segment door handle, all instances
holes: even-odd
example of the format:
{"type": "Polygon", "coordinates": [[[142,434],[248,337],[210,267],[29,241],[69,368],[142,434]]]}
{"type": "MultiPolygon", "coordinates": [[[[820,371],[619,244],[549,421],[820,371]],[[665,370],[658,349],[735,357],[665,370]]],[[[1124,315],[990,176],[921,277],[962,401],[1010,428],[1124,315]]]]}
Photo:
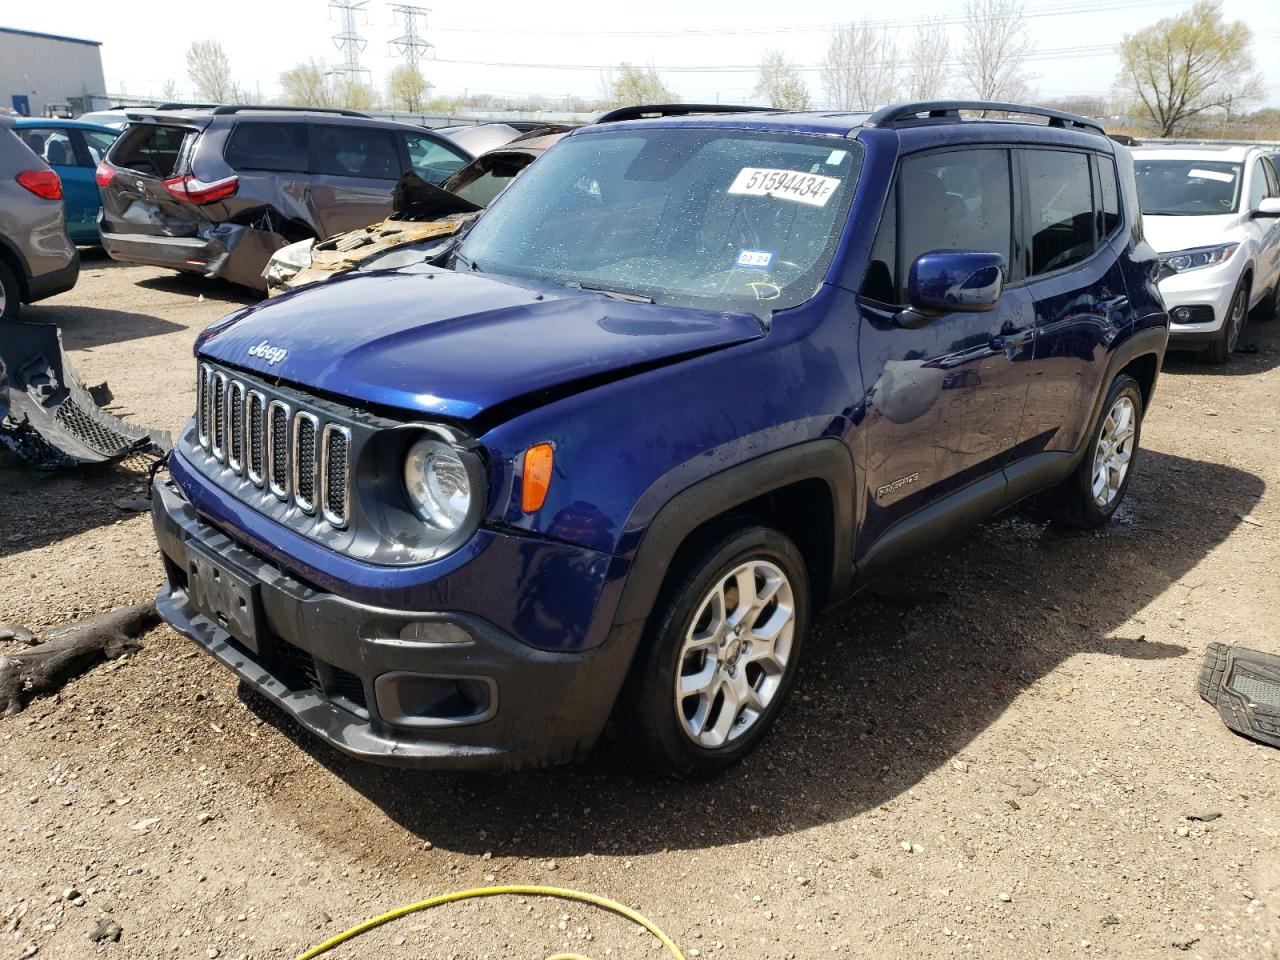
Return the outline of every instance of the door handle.
{"type": "Polygon", "coordinates": [[[1003,351],[1020,345],[1034,338],[1034,331],[1030,329],[1025,329],[995,336],[990,339],[989,344],[990,349],[994,351],[1003,351]]]}

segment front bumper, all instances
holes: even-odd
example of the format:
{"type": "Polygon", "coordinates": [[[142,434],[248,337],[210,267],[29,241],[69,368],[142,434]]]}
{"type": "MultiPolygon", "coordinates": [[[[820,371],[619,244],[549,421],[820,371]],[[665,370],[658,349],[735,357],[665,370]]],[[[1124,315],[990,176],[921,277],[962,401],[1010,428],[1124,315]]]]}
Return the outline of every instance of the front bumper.
{"type": "Polygon", "coordinates": [[[595,649],[578,653],[550,653],[527,646],[478,616],[451,612],[429,613],[389,610],[356,603],[300,582],[204,521],[172,482],[158,478],[153,486],[153,520],[168,579],[156,602],[162,617],[309,730],[343,752],[367,760],[401,766],[448,769],[518,768],[563,762],[590,749],[602,730],[631,659],[635,639],[629,630],[617,632],[595,649]],[[256,611],[257,629],[247,643],[239,619],[211,613],[192,594],[192,568],[211,558],[256,611]],[[423,690],[421,678],[427,677],[434,697],[441,681],[462,679],[470,691],[488,690],[488,700],[475,709],[422,710],[413,698],[423,690]]]}
{"type": "Polygon", "coordinates": [[[1179,341],[1190,343],[1209,341],[1220,335],[1240,276],[1240,267],[1234,257],[1225,264],[1172,275],[1160,280],[1158,286],[1171,318],[1170,329],[1171,345],[1179,341]],[[1202,322],[1180,323],[1173,317],[1179,307],[1189,307],[1205,317],[1202,322]]]}

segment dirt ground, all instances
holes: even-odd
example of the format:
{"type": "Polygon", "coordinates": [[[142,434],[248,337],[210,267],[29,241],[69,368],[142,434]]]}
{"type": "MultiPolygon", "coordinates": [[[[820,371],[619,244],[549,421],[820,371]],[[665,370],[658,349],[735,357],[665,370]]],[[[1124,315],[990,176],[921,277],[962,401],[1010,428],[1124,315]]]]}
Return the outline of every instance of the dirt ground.
{"type": "MultiPolygon", "coordinates": [[[[774,736],[743,766],[706,785],[654,781],[604,746],[579,765],[516,775],[432,775],[361,765],[317,743],[166,626],[149,632],[142,653],[97,669],[0,726],[0,958],[287,958],[366,917],[434,893],[491,883],[538,883],[589,890],[637,906],[695,958],[1115,956],[1235,958],[1280,956],[1280,753],[1232,735],[1194,689],[1204,647],[1218,639],[1280,653],[1280,326],[1251,327],[1261,351],[1221,369],[1173,356],[1161,377],[1127,506],[1108,529],[1093,535],[1056,534],[1020,516],[1000,518],[917,563],[865,601],[820,619],[793,700],[774,736]],[[107,916],[122,926],[120,942],[90,943],[89,934],[107,916]]],[[[162,577],[148,518],[114,505],[142,492],[142,474],[120,468],[40,476],[0,457],[0,618],[38,629],[153,596],[162,577]]],[[[195,404],[191,343],[200,329],[241,302],[233,288],[90,258],[75,290],[30,309],[26,318],[59,324],[84,382],[110,381],[119,409],[141,423],[177,428],[195,404]]],[[[515,899],[455,905],[404,919],[330,954],[348,958],[541,958],[563,949],[602,959],[660,955],[634,925],[573,903],[515,899]]]]}

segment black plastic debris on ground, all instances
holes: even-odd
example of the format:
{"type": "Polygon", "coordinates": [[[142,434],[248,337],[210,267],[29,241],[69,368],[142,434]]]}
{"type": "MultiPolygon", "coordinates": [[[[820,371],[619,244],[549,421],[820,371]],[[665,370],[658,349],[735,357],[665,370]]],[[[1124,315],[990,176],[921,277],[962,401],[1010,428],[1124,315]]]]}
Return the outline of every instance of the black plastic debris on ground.
{"type": "Polygon", "coordinates": [[[60,332],[56,326],[0,319],[0,444],[41,470],[72,466],[114,462],[136,454],[162,455],[172,447],[168,432],[136,427],[101,408],[99,398],[111,398],[105,385],[87,389],[80,383],[62,348],[60,332]]]}
{"type": "Polygon", "coordinates": [[[1202,698],[1217,708],[1225,724],[1235,732],[1269,746],[1280,747],[1280,656],[1255,651],[1232,645],[1214,643],[1208,647],[1199,680],[1199,692],[1202,698]]]}

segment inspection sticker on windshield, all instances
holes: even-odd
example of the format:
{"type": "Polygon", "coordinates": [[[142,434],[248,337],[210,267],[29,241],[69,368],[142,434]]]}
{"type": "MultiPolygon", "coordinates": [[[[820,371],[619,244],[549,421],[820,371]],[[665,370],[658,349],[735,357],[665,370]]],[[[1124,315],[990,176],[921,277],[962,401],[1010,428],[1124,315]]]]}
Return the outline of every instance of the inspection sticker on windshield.
{"type": "Polygon", "coordinates": [[[771,264],[774,255],[773,251],[742,249],[739,253],[735,264],[740,267],[767,269],[771,264]]]}
{"type": "Polygon", "coordinates": [[[787,170],[763,168],[743,168],[728,189],[728,193],[755,196],[766,196],[819,207],[825,206],[841,182],[838,178],[787,170]]]}
{"type": "Polygon", "coordinates": [[[1212,180],[1227,183],[1232,183],[1235,179],[1235,174],[1227,172],[1201,169],[1191,169],[1187,175],[1191,177],[1212,180]]]}

